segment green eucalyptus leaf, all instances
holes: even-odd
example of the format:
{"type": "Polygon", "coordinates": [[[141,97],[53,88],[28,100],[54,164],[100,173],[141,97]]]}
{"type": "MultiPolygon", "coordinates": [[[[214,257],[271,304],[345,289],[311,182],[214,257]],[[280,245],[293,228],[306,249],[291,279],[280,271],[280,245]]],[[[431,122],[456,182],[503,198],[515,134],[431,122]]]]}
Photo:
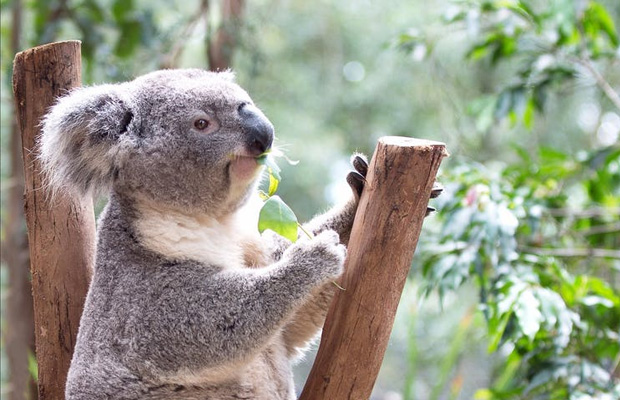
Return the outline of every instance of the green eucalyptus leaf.
{"type": "Polygon", "coordinates": [[[35,381],[35,383],[38,379],[38,364],[36,358],[36,356],[30,351],[28,351],[28,369],[31,379],[35,381]]]}
{"type": "Polygon", "coordinates": [[[258,229],[261,233],[266,230],[269,229],[286,238],[294,242],[297,240],[297,231],[298,223],[297,218],[293,211],[282,201],[280,197],[276,195],[271,197],[264,203],[259,215],[258,229]]]}
{"type": "Polygon", "coordinates": [[[115,20],[119,23],[126,20],[129,13],[134,9],[134,5],[133,0],[115,0],[112,5],[112,14],[115,20]]]}
{"type": "Polygon", "coordinates": [[[601,31],[605,33],[615,48],[619,45],[619,41],[614,22],[612,18],[604,7],[597,2],[591,1],[585,12],[583,24],[588,34],[590,34],[593,39],[595,39],[601,31]]]}
{"type": "Polygon", "coordinates": [[[85,12],[89,17],[92,22],[100,23],[104,23],[105,19],[105,14],[103,8],[94,0],[87,0],[84,4],[83,8],[85,12]]]}
{"type": "Polygon", "coordinates": [[[120,26],[121,34],[117,41],[114,51],[119,58],[127,58],[131,56],[140,43],[141,39],[142,28],[139,20],[130,20],[123,21],[120,26]]]}
{"type": "Polygon", "coordinates": [[[514,314],[511,312],[507,312],[500,317],[496,319],[489,321],[489,340],[488,351],[492,352],[498,349],[500,343],[505,331],[510,318],[514,314]]]}
{"type": "Polygon", "coordinates": [[[535,111],[536,107],[533,97],[529,97],[527,101],[525,109],[523,113],[523,122],[525,126],[528,130],[531,130],[533,126],[534,118],[535,111]]]}
{"type": "Polygon", "coordinates": [[[541,323],[543,320],[543,316],[539,310],[540,302],[533,294],[531,290],[524,290],[519,297],[516,306],[515,314],[518,320],[519,326],[523,334],[531,340],[533,340],[540,328],[541,323]]]}
{"type": "Polygon", "coordinates": [[[608,308],[612,308],[614,305],[612,301],[603,297],[594,295],[589,295],[584,297],[579,301],[583,304],[587,306],[594,306],[599,305],[608,308]]]}
{"type": "Polygon", "coordinates": [[[280,182],[281,179],[280,173],[282,171],[275,161],[275,159],[267,153],[265,153],[257,158],[257,162],[261,165],[265,166],[268,173],[280,182]]]}
{"type": "Polygon", "coordinates": [[[280,172],[281,171],[279,167],[275,162],[274,158],[267,153],[265,153],[257,158],[257,162],[261,165],[264,165],[268,174],[269,183],[268,190],[268,196],[273,196],[276,192],[278,188],[281,179],[280,172]]]}
{"type": "Polygon", "coordinates": [[[269,196],[273,196],[276,192],[279,184],[279,181],[273,174],[269,173],[269,183],[268,194],[269,196]]]}

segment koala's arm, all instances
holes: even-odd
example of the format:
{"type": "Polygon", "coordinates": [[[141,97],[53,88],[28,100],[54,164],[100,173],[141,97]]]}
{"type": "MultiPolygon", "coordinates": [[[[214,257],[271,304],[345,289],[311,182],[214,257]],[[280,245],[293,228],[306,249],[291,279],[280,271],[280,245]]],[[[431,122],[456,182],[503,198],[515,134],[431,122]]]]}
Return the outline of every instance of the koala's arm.
{"type": "Polygon", "coordinates": [[[168,373],[189,368],[196,373],[201,370],[222,371],[242,363],[266,345],[310,295],[313,289],[337,278],[341,274],[345,253],[344,246],[339,244],[337,235],[333,232],[325,232],[312,240],[293,245],[283,254],[281,260],[267,268],[221,271],[206,279],[188,278],[176,284],[174,289],[158,295],[158,306],[162,309],[156,314],[165,317],[154,321],[146,318],[149,327],[143,327],[150,335],[139,335],[139,344],[134,346],[142,349],[135,359],[136,364],[147,360],[159,370],[168,373]],[[171,360],[179,360],[177,365],[171,365],[171,360]],[[170,334],[170,327],[175,327],[174,334],[170,334]],[[177,315],[178,310],[183,310],[183,314],[177,315]]]}

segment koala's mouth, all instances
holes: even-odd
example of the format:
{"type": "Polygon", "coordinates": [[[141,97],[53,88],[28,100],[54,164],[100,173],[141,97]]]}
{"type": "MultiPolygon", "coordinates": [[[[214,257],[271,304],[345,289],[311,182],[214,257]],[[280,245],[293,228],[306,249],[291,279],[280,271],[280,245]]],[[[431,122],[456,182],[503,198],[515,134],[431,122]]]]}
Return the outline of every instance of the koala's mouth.
{"type": "Polygon", "coordinates": [[[243,155],[237,154],[232,156],[230,161],[229,166],[230,175],[235,179],[246,180],[250,180],[255,178],[260,169],[257,157],[248,155],[243,155]]]}

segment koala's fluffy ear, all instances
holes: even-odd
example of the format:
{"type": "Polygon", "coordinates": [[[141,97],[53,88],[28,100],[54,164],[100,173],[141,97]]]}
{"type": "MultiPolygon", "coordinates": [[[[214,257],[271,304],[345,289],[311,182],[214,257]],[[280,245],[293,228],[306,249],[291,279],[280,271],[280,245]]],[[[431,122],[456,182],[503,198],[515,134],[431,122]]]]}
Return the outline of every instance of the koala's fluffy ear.
{"type": "Polygon", "coordinates": [[[60,190],[71,190],[83,195],[105,192],[109,189],[128,149],[135,145],[136,135],[131,133],[138,129],[135,114],[120,95],[119,85],[103,85],[76,89],[66,96],[61,98],[56,105],[52,107],[42,122],[42,132],[39,143],[39,155],[46,183],[54,193],[60,190]]]}
{"type": "Polygon", "coordinates": [[[233,83],[235,82],[236,78],[235,72],[231,69],[227,69],[222,71],[217,72],[218,76],[223,79],[233,83]]]}

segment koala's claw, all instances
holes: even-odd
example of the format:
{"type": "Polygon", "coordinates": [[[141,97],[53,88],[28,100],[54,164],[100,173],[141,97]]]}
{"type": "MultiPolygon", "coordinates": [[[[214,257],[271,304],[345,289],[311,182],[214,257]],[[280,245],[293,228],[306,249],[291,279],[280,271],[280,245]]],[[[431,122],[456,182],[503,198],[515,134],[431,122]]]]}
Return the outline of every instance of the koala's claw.
{"type": "MultiPolygon", "coordinates": [[[[347,182],[352,189],[358,201],[360,197],[366,182],[366,176],[368,172],[368,162],[366,158],[363,154],[357,153],[351,156],[351,163],[355,170],[350,172],[349,173],[346,178],[347,182]]],[[[434,182],[433,187],[431,191],[430,198],[437,198],[443,191],[443,187],[439,182],[434,182]]],[[[426,217],[437,210],[433,207],[428,206],[426,212],[426,217]]]]}
{"type": "Polygon", "coordinates": [[[354,192],[358,199],[360,197],[365,184],[365,177],[357,171],[350,171],[346,178],[347,182],[354,192]]]}
{"type": "Polygon", "coordinates": [[[354,154],[351,158],[351,162],[356,171],[359,172],[364,178],[367,174],[368,170],[368,162],[365,156],[361,154],[354,154]]]}
{"type": "Polygon", "coordinates": [[[349,185],[352,189],[356,197],[356,200],[359,200],[365,184],[366,182],[366,177],[368,170],[368,162],[366,158],[363,154],[355,153],[351,158],[351,163],[355,170],[348,173],[347,178],[346,178],[349,185]]]}
{"type": "MultiPolygon", "coordinates": [[[[430,197],[431,199],[434,198],[438,197],[443,191],[443,186],[439,183],[438,182],[434,182],[430,197]]],[[[428,216],[432,213],[436,211],[437,210],[433,207],[428,206],[426,211],[426,215],[424,216],[428,216]]]]}

